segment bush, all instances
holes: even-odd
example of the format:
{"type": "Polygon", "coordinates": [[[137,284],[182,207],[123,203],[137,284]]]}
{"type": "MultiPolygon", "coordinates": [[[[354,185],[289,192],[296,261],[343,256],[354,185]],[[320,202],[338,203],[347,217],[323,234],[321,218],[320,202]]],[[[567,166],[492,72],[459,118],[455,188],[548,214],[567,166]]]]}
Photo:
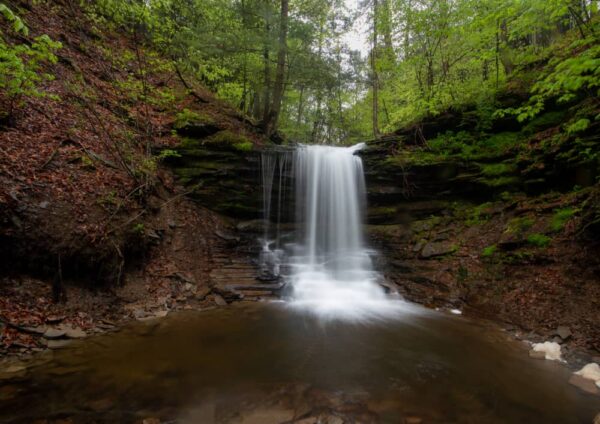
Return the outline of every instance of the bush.
{"type": "MultiPolygon", "coordinates": [[[[25,97],[43,97],[50,96],[40,88],[41,83],[55,79],[53,75],[42,71],[42,67],[46,64],[55,64],[58,59],[54,52],[62,46],[60,42],[55,42],[46,35],[35,37],[30,45],[26,43],[19,44],[7,43],[0,31],[0,91],[7,100],[4,113],[5,117],[12,119],[16,108],[20,106],[25,97]]],[[[4,4],[0,3],[0,13],[13,24],[13,30],[24,35],[28,35],[28,30],[21,20],[8,9],[4,4]]]]}
{"type": "Polygon", "coordinates": [[[573,208],[566,208],[560,209],[555,211],[555,213],[552,218],[550,225],[551,231],[558,232],[563,230],[567,222],[576,214],[577,210],[573,208]]]}
{"type": "Polygon", "coordinates": [[[539,247],[546,247],[550,244],[551,240],[551,238],[545,235],[537,233],[535,233],[528,236],[527,240],[529,244],[539,247]]]}
{"type": "Polygon", "coordinates": [[[484,248],[482,252],[481,257],[486,258],[488,258],[494,255],[497,250],[497,246],[494,244],[495,245],[491,245],[484,248]]]}

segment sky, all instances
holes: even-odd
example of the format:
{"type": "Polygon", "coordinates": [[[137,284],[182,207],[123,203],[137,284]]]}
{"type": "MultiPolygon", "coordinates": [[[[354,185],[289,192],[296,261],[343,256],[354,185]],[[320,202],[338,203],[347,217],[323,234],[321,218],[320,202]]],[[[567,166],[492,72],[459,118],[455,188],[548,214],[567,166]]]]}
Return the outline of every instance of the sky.
{"type": "MultiPolygon", "coordinates": [[[[367,57],[369,49],[368,40],[368,17],[366,13],[358,14],[354,14],[352,15],[358,16],[353,25],[352,31],[348,32],[344,37],[344,42],[352,49],[361,51],[362,57],[367,57]]],[[[359,0],[344,0],[347,7],[351,12],[355,12],[358,8],[359,0]]]]}

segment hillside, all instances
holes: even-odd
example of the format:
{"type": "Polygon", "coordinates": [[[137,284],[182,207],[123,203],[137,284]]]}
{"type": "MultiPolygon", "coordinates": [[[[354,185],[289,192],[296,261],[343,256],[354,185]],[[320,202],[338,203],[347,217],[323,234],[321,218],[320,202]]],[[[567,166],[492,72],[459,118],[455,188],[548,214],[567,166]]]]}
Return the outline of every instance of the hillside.
{"type": "MultiPolygon", "coordinates": [[[[1,286],[0,317],[9,327],[18,322],[20,327],[40,325],[50,316],[62,316],[84,328],[92,328],[102,318],[112,321],[162,308],[166,304],[175,309],[178,298],[190,298],[207,286],[212,254],[223,241],[215,234],[227,226],[213,213],[190,202],[162,162],[186,136],[211,137],[208,142],[245,149],[268,142],[259,130],[245,117],[199,85],[191,85],[172,63],[156,54],[149,46],[96,23],[92,14],[69,1],[41,2],[19,1],[11,4],[30,30],[27,35],[14,32],[6,19],[2,24],[2,32],[12,35],[14,44],[28,43],[44,33],[61,45],[55,52],[57,63],[43,62],[43,71],[54,78],[42,81],[38,91],[44,96],[23,96],[14,112],[0,130],[0,246],[2,281],[1,286]]],[[[6,327],[2,342],[2,349],[27,351],[39,343],[30,334],[6,327]]]]}

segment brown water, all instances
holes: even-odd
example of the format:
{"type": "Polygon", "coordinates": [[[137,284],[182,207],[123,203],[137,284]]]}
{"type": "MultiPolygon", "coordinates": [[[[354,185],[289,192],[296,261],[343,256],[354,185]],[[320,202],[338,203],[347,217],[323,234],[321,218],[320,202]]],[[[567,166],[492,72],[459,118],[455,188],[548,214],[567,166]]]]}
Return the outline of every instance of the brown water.
{"type": "Polygon", "coordinates": [[[570,372],[558,363],[529,359],[525,346],[487,324],[417,309],[397,319],[364,323],[323,322],[277,304],[265,305],[237,305],[221,310],[179,313],[158,321],[134,324],[114,334],[84,340],[54,354],[52,359],[33,368],[22,379],[0,383],[0,422],[31,423],[38,419],[64,423],[118,423],[139,422],[148,417],[176,423],[247,423],[264,424],[286,422],[309,417],[306,422],[353,423],[401,423],[419,419],[424,423],[591,423],[595,414],[600,412],[600,398],[582,394],[567,383],[570,372]]]}

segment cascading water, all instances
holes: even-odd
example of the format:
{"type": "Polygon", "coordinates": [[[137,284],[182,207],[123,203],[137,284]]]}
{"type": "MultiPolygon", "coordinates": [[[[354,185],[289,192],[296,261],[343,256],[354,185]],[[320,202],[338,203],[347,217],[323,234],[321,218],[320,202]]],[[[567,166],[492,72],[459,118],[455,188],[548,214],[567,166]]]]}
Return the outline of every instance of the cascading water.
{"type": "Polygon", "coordinates": [[[363,239],[362,219],[366,201],[366,192],[361,158],[354,154],[365,145],[361,144],[352,147],[302,146],[295,151],[294,172],[296,188],[297,223],[303,226],[299,234],[301,242],[291,260],[292,306],[309,310],[323,316],[340,318],[361,319],[367,316],[381,316],[396,312],[400,303],[389,298],[378,283],[381,276],[373,270],[370,251],[366,249],[363,239]]]}
{"type": "Polygon", "coordinates": [[[293,153],[293,161],[290,161],[290,152],[277,155],[263,154],[262,165],[265,222],[271,218],[271,202],[275,169],[279,160],[280,168],[277,206],[278,229],[281,212],[282,185],[284,170],[292,162],[295,185],[296,229],[296,243],[286,245],[284,250],[279,248],[279,244],[269,240],[269,226],[265,231],[261,260],[263,271],[268,268],[275,274],[279,274],[279,265],[283,261],[290,272],[282,276],[291,286],[290,305],[295,308],[306,310],[328,318],[355,319],[395,315],[404,303],[387,295],[379,283],[382,276],[373,269],[371,257],[373,253],[366,248],[363,239],[362,219],[366,201],[366,191],[361,157],[354,154],[365,145],[361,144],[352,147],[312,146],[300,146],[293,153]]]}

